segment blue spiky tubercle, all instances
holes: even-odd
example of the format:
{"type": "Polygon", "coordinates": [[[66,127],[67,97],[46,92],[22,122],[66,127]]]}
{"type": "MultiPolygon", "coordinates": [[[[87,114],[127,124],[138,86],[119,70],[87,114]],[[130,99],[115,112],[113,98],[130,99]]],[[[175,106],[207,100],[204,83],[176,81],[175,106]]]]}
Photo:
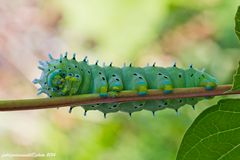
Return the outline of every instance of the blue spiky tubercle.
{"type": "MultiPolygon", "coordinates": [[[[147,95],[147,89],[160,89],[166,94],[171,94],[173,88],[203,87],[207,90],[213,90],[217,84],[216,79],[212,76],[203,71],[194,68],[191,64],[188,69],[181,69],[177,67],[176,63],[171,67],[164,68],[162,67],[157,67],[155,62],[152,66],[147,66],[142,68],[138,67],[133,67],[131,62],[129,66],[124,65],[122,68],[114,67],[111,62],[110,65],[102,67],[98,65],[98,60],[95,64],[89,65],[86,57],[81,61],[76,61],[76,54],[70,59],[67,58],[67,51],[64,56],[61,54],[59,59],[54,59],[50,53],[49,56],[50,61],[39,61],[39,68],[42,72],[41,77],[32,81],[32,82],[41,86],[38,90],[38,94],[45,93],[50,97],[54,97],[76,95],[90,93],[99,93],[99,97],[107,97],[109,92],[116,93],[123,90],[136,90],[139,96],[147,95]]],[[[143,109],[151,111],[153,114],[157,111],[166,108],[170,108],[177,111],[182,105],[189,104],[193,106],[202,98],[181,98],[183,99],[165,100],[143,101],[106,104],[99,104],[85,105],[81,106],[85,109],[85,116],[88,110],[98,110],[104,113],[104,117],[108,113],[120,111],[128,112],[130,116],[133,112],[144,110],[143,109]]],[[[72,106],[69,111],[71,112],[74,106],[72,106]]]]}

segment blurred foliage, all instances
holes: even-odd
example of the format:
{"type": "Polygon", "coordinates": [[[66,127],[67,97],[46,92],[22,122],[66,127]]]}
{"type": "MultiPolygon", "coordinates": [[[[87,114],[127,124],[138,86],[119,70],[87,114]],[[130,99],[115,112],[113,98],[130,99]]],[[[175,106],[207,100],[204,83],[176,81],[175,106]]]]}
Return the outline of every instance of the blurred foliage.
{"type": "Polygon", "coordinates": [[[235,31],[239,39],[240,39],[240,7],[239,5],[235,18],[235,31]]]}
{"type": "MultiPolygon", "coordinates": [[[[0,11],[1,16],[0,25],[0,70],[3,75],[0,80],[0,96],[5,99],[16,98],[36,97],[36,89],[30,82],[41,74],[37,69],[37,60],[42,59],[47,59],[48,52],[52,52],[57,57],[61,51],[77,52],[78,59],[88,56],[91,63],[98,59],[119,66],[124,62],[128,63],[132,62],[136,65],[143,66],[148,63],[156,62],[162,66],[169,66],[175,61],[182,67],[187,67],[190,63],[199,68],[205,67],[206,71],[216,76],[220,84],[231,83],[235,67],[239,59],[240,48],[238,40],[234,33],[234,17],[239,1],[235,0],[228,1],[222,0],[204,0],[200,1],[194,0],[189,1],[181,0],[134,0],[130,1],[92,0],[88,1],[70,0],[47,0],[43,1],[31,0],[17,0],[13,2],[1,0],[0,11]]],[[[1,113],[0,126],[0,153],[44,153],[51,152],[56,153],[56,159],[82,159],[86,160],[97,159],[117,159],[136,160],[147,159],[151,160],[158,159],[171,160],[176,158],[177,149],[186,130],[201,111],[211,105],[215,104],[222,97],[215,97],[214,99],[201,101],[196,107],[196,111],[192,110],[190,106],[183,106],[178,117],[172,110],[164,110],[157,113],[154,118],[150,112],[144,111],[133,114],[132,119],[123,113],[110,114],[105,120],[101,113],[93,111],[87,117],[83,117],[83,110],[74,109],[73,114],[69,115],[66,109],[1,113]]]]}

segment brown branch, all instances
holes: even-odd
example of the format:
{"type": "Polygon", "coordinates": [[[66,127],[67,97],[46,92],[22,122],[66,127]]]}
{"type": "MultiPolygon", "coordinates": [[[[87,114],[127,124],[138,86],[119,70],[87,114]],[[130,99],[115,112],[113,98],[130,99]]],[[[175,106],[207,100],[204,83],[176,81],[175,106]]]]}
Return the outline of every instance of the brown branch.
{"type": "Polygon", "coordinates": [[[120,92],[116,97],[112,97],[104,98],[99,97],[99,94],[86,94],[74,96],[61,97],[51,98],[31,99],[15,100],[0,100],[0,111],[9,111],[24,110],[43,109],[61,107],[68,106],[72,106],[86,104],[107,103],[120,102],[124,102],[144,100],[168,99],[182,98],[195,97],[199,97],[214,96],[234,94],[240,94],[240,90],[238,91],[229,91],[232,86],[230,85],[220,85],[215,89],[211,91],[207,91],[203,88],[198,87],[194,88],[178,88],[174,89],[173,93],[169,94],[164,94],[162,91],[154,89],[148,90],[148,95],[144,96],[139,96],[136,91],[124,91],[120,92]]]}

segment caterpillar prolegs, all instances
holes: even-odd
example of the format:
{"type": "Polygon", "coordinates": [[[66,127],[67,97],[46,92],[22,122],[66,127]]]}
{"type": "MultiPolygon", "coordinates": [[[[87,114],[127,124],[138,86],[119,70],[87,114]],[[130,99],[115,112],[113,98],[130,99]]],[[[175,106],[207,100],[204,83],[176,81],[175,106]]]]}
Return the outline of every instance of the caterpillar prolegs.
{"type": "MultiPolygon", "coordinates": [[[[98,65],[98,60],[95,64],[89,65],[86,56],[82,61],[78,62],[75,55],[70,59],[67,58],[67,53],[64,56],[61,54],[59,59],[54,59],[50,53],[49,55],[50,61],[39,61],[40,65],[38,68],[42,70],[42,73],[40,79],[36,79],[32,82],[40,84],[41,88],[38,89],[38,94],[44,93],[51,97],[85,94],[92,93],[98,93],[102,97],[107,97],[110,91],[114,93],[124,90],[136,90],[139,96],[143,96],[147,94],[147,89],[157,89],[161,90],[166,94],[170,94],[174,88],[204,87],[207,90],[213,90],[217,85],[216,79],[214,77],[203,71],[198,70],[191,65],[186,69],[178,68],[175,63],[172,67],[165,68],[156,66],[155,64],[141,68],[132,66],[132,63],[128,66],[125,65],[121,68],[112,66],[112,62],[109,66],[104,66],[102,67],[98,65]]],[[[188,104],[193,106],[202,98],[180,98],[182,99],[164,100],[154,100],[130,102],[119,103],[101,104],[83,105],[85,116],[88,110],[98,110],[104,113],[104,117],[108,113],[120,111],[128,112],[130,116],[133,112],[144,110],[143,109],[151,111],[153,114],[157,111],[167,108],[175,109],[177,111],[183,105],[188,104]]],[[[71,112],[72,106],[69,111],[71,112]]]]}

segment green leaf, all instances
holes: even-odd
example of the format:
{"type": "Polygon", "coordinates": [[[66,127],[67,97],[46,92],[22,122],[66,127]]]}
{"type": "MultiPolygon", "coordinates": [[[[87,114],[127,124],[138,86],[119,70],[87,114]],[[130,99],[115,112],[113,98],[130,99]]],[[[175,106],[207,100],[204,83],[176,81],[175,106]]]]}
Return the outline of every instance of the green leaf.
{"type": "Polygon", "coordinates": [[[239,61],[239,65],[235,75],[234,74],[233,81],[233,85],[231,90],[233,91],[238,90],[240,90],[240,63],[239,61]]]}
{"type": "Polygon", "coordinates": [[[240,7],[239,5],[235,18],[235,31],[240,41],[240,7]]]}
{"type": "Polygon", "coordinates": [[[200,114],[187,131],[183,139],[177,156],[177,160],[190,160],[194,159],[201,160],[236,160],[240,159],[240,99],[223,99],[218,102],[218,104],[211,107],[205,110],[204,112],[200,114]]]}

